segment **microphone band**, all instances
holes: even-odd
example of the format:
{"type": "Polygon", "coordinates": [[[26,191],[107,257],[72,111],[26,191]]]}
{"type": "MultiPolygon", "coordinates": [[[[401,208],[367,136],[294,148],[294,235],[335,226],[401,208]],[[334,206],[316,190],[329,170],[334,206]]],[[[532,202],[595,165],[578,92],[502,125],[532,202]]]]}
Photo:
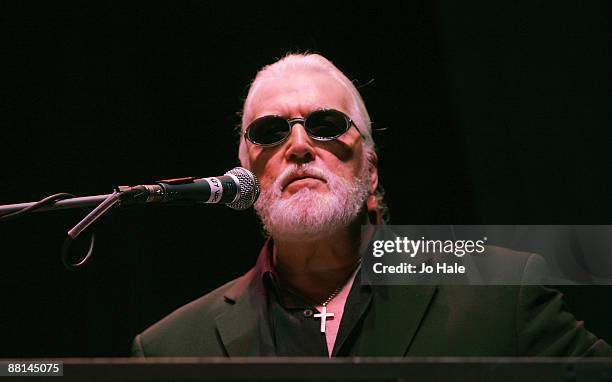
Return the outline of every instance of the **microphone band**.
{"type": "Polygon", "coordinates": [[[216,177],[210,177],[208,178],[203,178],[201,181],[207,182],[210,188],[210,195],[208,199],[205,203],[218,203],[223,196],[223,188],[220,180],[216,177]]]}

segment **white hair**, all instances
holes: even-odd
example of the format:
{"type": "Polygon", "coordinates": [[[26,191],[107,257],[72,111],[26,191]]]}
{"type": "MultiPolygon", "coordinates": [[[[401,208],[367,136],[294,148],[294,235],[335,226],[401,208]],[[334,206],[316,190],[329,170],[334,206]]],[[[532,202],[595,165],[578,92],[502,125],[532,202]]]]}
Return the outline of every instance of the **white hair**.
{"type": "Polygon", "coordinates": [[[247,96],[244,103],[241,126],[241,136],[239,150],[239,158],[242,166],[249,168],[249,160],[246,148],[246,142],[242,137],[247,123],[251,121],[252,117],[252,105],[254,101],[254,95],[265,80],[281,77],[288,72],[311,71],[326,73],[335,79],[346,88],[350,96],[351,101],[349,107],[348,113],[350,117],[355,123],[361,133],[364,137],[364,147],[366,156],[371,158],[375,150],[375,146],[371,132],[371,121],[363,100],[353,83],[332,63],[321,55],[305,53],[303,54],[289,54],[272,64],[263,67],[257,74],[251,85],[247,96]]]}

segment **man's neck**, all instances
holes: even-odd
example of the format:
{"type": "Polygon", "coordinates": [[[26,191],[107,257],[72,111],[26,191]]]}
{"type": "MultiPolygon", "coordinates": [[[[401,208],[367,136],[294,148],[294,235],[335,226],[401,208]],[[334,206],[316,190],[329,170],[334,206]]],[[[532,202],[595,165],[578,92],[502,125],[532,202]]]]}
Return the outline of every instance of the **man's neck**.
{"type": "Polygon", "coordinates": [[[334,232],[327,236],[310,241],[290,241],[274,240],[273,262],[276,275],[282,286],[293,290],[315,303],[320,303],[330,296],[336,289],[344,284],[354,271],[360,256],[359,252],[361,240],[361,221],[357,221],[347,227],[334,232]]]}

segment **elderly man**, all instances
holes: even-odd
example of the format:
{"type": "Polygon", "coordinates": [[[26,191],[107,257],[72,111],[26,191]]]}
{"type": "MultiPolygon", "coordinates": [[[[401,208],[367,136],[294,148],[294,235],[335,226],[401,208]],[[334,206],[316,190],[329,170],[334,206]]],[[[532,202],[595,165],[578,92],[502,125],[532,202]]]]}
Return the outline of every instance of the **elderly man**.
{"type": "MultiPolygon", "coordinates": [[[[361,227],[377,220],[379,206],[377,160],[368,113],[358,92],[350,80],[324,57],[314,54],[298,54],[287,56],[260,71],[251,86],[244,104],[239,155],[241,163],[260,179],[262,193],[255,207],[269,237],[254,267],[246,274],[174,312],[136,337],[133,348],[134,356],[422,356],[609,355],[610,347],[587,331],[565,309],[559,293],[546,288],[526,287],[370,286],[359,283],[361,227]]],[[[515,262],[525,261],[525,256],[516,256],[515,262]]]]}

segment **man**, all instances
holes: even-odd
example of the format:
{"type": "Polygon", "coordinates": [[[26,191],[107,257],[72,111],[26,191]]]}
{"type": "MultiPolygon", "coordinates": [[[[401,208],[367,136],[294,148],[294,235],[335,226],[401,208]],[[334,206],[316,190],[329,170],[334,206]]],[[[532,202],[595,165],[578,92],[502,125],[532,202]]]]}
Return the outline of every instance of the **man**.
{"type": "MultiPolygon", "coordinates": [[[[528,287],[373,286],[360,284],[361,225],[368,225],[381,206],[378,188],[377,156],[371,134],[371,123],[362,99],[351,81],[326,59],[316,54],[297,54],[287,56],[259,72],[251,86],[244,104],[239,152],[240,162],[260,179],[262,193],[255,207],[270,238],[262,250],[255,266],[248,273],[174,312],[136,337],[132,353],[141,356],[512,356],[524,355],[561,356],[612,354],[610,347],[587,331],[565,309],[559,293],[546,288],[528,287]]],[[[516,253],[507,261],[524,272],[528,266],[528,256],[516,253]]]]}

